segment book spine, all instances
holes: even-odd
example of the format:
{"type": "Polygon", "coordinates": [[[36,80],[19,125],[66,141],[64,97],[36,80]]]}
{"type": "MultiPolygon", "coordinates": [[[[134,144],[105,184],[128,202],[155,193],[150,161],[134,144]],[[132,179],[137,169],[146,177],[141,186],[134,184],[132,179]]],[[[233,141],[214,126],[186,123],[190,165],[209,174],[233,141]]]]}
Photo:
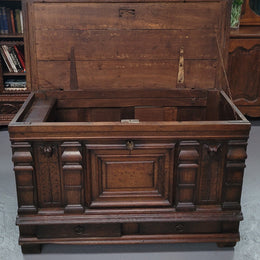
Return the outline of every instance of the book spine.
{"type": "Polygon", "coordinates": [[[11,34],[13,33],[11,23],[11,17],[10,10],[11,12],[10,8],[7,8],[6,11],[7,15],[8,27],[8,33],[11,34]]]}
{"type": "Polygon", "coordinates": [[[2,45],[0,49],[1,55],[7,67],[9,72],[13,72],[12,68],[9,62],[8,61],[7,57],[6,56],[2,47],[2,45]]]}
{"type": "Polygon", "coordinates": [[[14,49],[16,53],[20,63],[22,67],[24,72],[26,71],[25,64],[24,60],[23,59],[21,54],[16,45],[14,45],[14,49]]]}
{"type": "Polygon", "coordinates": [[[8,49],[12,59],[18,72],[22,71],[23,70],[16,55],[15,51],[13,47],[9,47],[8,49]]]}
{"type": "Polygon", "coordinates": [[[4,34],[8,34],[8,25],[7,16],[6,9],[7,8],[3,7],[3,14],[4,28],[4,34]]]}
{"type": "Polygon", "coordinates": [[[4,28],[3,23],[3,18],[2,7],[0,7],[0,34],[4,34],[4,33],[3,26],[4,28]]]}
{"type": "Polygon", "coordinates": [[[21,34],[21,29],[20,14],[20,10],[19,9],[15,9],[15,19],[17,27],[17,33],[21,34]]]}
{"type": "Polygon", "coordinates": [[[18,10],[20,11],[20,19],[21,29],[21,33],[25,32],[24,31],[23,26],[23,19],[22,10],[18,10]]]}
{"type": "Polygon", "coordinates": [[[17,70],[15,65],[8,50],[8,47],[5,45],[2,46],[5,54],[14,72],[18,72],[18,70],[17,70]]]}
{"type": "Polygon", "coordinates": [[[13,10],[12,9],[10,10],[11,24],[13,33],[16,33],[15,25],[14,16],[13,10]]]}

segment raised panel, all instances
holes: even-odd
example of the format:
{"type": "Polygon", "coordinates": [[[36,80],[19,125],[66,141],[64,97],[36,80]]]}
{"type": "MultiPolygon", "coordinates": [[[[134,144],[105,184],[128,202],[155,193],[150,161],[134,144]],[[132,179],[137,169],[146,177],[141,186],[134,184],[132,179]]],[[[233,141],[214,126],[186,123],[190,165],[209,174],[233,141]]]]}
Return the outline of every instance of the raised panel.
{"type": "Polygon", "coordinates": [[[90,207],[130,207],[151,206],[155,207],[162,206],[171,206],[172,196],[173,166],[173,152],[174,144],[153,144],[136,142],[133,150],[128,151],[126,146],[119,144],[104,144],[106,145],[92,144],[86,145],[90,162],[88,166],[89,179],[91,180],[92,193],[90,207]]]}
{"type": "Polygon", "coordinates": [[[154,161],[122,161],[120,162],[109,162],[105,163],[106,168],[106,172],[104,173],[105,177],[105,189],[117,189],[126,188],[126,189],[130,188],[134,189],[139,188],[154,188],[154,161]]]}

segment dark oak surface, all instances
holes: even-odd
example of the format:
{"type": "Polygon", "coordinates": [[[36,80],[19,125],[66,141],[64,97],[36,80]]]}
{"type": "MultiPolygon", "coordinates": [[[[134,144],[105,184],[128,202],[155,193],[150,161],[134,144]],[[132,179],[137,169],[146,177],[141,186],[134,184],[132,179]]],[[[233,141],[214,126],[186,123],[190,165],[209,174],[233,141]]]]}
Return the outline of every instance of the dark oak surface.
{"type": "Polygon", "coordinates": [[[143,1],[43,1],[27,0],[23,2],[26,30],[25,38],[28,67],[28,83],[35,92],[30,95],[9,126],[18,196],[18,215],[17,222],[20,232],[19,242],[24,253],[40,251],[41,244],[49,243],[68,244],[106,244],[216,242],[221,246],[234,246],[239,239],[239,223],[242,219],[240,200],[250,124],[223,91],[223,69],[227,67],[229,19],[231,1],[143,1]]]}

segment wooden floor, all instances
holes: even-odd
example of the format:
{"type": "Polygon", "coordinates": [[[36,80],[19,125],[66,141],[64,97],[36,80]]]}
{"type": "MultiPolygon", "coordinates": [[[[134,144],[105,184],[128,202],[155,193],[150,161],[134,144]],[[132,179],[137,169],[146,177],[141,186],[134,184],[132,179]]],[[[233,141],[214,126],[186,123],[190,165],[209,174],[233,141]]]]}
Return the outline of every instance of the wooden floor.
{"type": "Polygon", "coordinates": [[[169,244],[113,246],[108,246],[44,245],[41,255],[27,255],[23,256],[18,245],[18,230],[15,225],[16,211],[17,207],[14,175],[12,168],[10,144],[8,138],[7,128],[0,128],[0,229],[0,259],[7,260],[23,260],[35,259],[39,260],[48,259],[68,259],[79,260],[77,259],[99,260],[103,259],[112,260],[142,260],[158,260],[174,259],[183,260],[189,259],[212,260],[242,260],[246,259],[255,260],[260,260],[260,192],[259,188],[260,180],[260,176],[259,172],[260,166],[260,120],[255,120],[253,125],[249,140],[247,166],[245,173],[242,197],[242,210],[244,214],[244,221],[242,221],[240,226],[241,240],[234,249],[218,249],[215,243],[193,244],[169,244]]]}

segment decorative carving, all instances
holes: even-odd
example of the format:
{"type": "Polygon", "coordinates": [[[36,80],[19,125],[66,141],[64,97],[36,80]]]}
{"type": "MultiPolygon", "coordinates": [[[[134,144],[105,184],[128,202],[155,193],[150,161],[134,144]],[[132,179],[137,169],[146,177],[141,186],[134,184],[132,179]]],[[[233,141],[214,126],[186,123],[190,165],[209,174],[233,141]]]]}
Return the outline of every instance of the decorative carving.
{"type": "Polygon", "coordinates": [[[212,156],[216,155],[218,151],[221,146],[221,144],[215,144],[211,145],[204,145],[206,146],[208,150],[207,150],[209,155],[212,157],[212,156]]]}
{"type": "Polygon", "coordinates": [[[40,149],[41,153],[47,157],[52,157],[54,150],[54,146],[48,145],[42,145],[44,146],[40,146],[40,149]]]}

